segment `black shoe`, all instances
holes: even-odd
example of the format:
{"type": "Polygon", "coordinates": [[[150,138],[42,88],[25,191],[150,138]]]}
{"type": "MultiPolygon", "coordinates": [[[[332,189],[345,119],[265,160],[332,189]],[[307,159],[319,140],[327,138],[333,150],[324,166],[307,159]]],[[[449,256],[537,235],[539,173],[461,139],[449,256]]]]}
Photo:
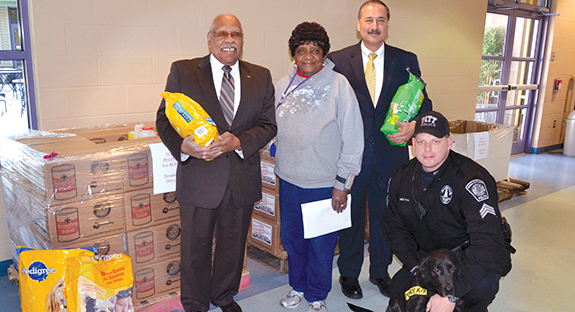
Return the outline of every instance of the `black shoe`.
{"type": "Polygon", "coordinates": [[[242,310],[240,306],[239,306],[237,302],[233,301],[233,302],[225,306],[221,306],[220,309],[221,307],[222,312],[242,312],[242,310]]]}
{"type": "Polygon", "coordinates": [[[362,290],[360,286],[357,278],[347,277],[340,276],[340,277],[339,281],[342,287],[342,293],[347,297],[353,299],[361,299],[363,296],[362,290]]]}
{"type": "Polygon", "coordinates": [[[380,292],[386,297],[390,297],[389,292],[389,288],[391,281],[391,279],[389,275],[385,276],[387,277],[381,278],[371,278],[370,276],[369,280],[370,282],[378,287],[380,292]]]}

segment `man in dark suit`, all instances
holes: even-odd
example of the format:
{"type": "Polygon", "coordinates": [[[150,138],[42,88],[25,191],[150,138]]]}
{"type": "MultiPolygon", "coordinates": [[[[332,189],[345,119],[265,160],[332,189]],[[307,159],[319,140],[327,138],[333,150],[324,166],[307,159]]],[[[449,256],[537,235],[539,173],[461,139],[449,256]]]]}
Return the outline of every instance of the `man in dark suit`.
{"type": "MultiPolygon", "coordinates": [[[[394,171],[403,163],[408,160],[408,151],[406,147],[392,146],[380,130],[389,108],[392,99],[399,87],[408,82],[409,74],[406,68],[419,78],[421,74],[416,54],[385,44],[389,25],[389,8],[380,0],[369,0],[360,7],[358,16],[357,29],[362,39],[359,43],[327,55],[336,65],[335,71],[345,75],[355,91],[359,104],[364,126],[364,151],[361,172],[356,178],[351,191],[352,199],[351,209],[352,217],[352,228],[340,231],[339,242],[340,254],[338,261],[342,291],[348,298],[359,299],[363,296],[358,280],[364,256],[364,229],[367,209],[369,213],[370,282],[376,285],[382,294],[388,296],[390,278],[388,272],[388,267],[392,260],[390,245],[383,224],[383,216],[386,205],[385,199],[388,181],[394,171]]],[[[414,133],[414,123],[398,123],[401,132],[389,136],[389,139],[398,144],[408,141],[414,133]]],[[[430,111],[433,106],[424,89],[424,99],[419,114],[430,111]]]]}
{"type": "Polygon", "coordinates": [[[173,62],[167,81],[165,91],[182,93],[197,101],[212,118],[218,128],[219,141],[207,147],[196,144],[193,135],[182,139],[169,123],[165,113],[166,101],[162,101],[157,113],[157,130],[164,143],[178,162],[176,195],[180,204],[182,229],[181,276],[181,302],[186,311],[208,311],[211,302],[225,311],[242,311],[232,296],[237,294],[241,277],[247,234],[250,223],[253,204],[261,198],[261,179],[259,150],[275,136],[274,89],[270,72],[265,68],[240,60],[243,46],[243,35],[240,21],[233,15],[220,15],[214,19],[207,37],[210,55],[200,58],[173,62]],[[212,268],[212,241],[215,228],[216,245],[212,268]]]}

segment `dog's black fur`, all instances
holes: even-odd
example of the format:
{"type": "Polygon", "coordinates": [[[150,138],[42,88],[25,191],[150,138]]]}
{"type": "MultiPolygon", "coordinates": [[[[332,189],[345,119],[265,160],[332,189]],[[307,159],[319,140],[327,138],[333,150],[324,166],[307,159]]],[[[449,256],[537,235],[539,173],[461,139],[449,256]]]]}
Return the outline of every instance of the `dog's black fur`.
{"type": "MultiPolygon", "coordinates": [[[[421,260],[418,269],[408,285],[397,298],[390,298],[390,304],[385,312],[425,312],[427,303],[432,295],[437,294],[444,297],[450,295],[455,296],[455,281],[460,272],[459,259],[453,251],[445,249],[440,249],[432,252],[428,257],[421,260]],[[406,292],[416,285],[427,290],[427,295],[411,294],[406,300],[406,292]]],[[[463,300],[459,299],[456,304],[454,311],[458,312],[463,310],[463,300]]]]}

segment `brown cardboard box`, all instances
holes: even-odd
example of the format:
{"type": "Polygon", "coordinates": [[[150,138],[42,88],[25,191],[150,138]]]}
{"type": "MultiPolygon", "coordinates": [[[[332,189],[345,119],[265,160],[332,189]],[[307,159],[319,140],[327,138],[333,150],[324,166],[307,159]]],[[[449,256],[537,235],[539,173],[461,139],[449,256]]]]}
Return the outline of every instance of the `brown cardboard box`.
{"type": "Polygon", "coordinates": [[[47,225],[47,232],[50,242],[52,248],[60,247],[66,244],[78,243],[96,239],[102,237],[119,234],[125,231],[124,201],[122,195],[111,195],[81,202],[71,203],[49,207],[46,211],[47,225]]]}
{"type": "Polygon", "coordinates": [[[487,169],[496,181],[507,180],[513,140],[513,132],[511,127],[495,124],[465,120],[455,120],[450,122],[450,130],[454,143],[451,149],[474,160],[487,169]]]}
{"type": "Polygon", "coordinates": [[[133,231],[163,223],[179,220],[180,214],[179,204],[175,196],[175,192],[156,194],[153,193],[153,187],[129,192],[124,194],[124,202],[126,221],[126,227],[128,232],[133,231]]]}
{"type": "Polygon", "coordinates": [[[130,256],[134,259],[134,267],[140,267],[151,262],[157,262],[166,259],[180,256],[181,231],[180,220],[145,228],[139,230],[126,233],[127,251],[130,256]]]}
{"type": "Polygon", "coordinates": [[[99,153],[97,154],[86,154],[74,159],[66,159],[63,161],[47,163],[44,167],[44,175],[46,182],[46,194],[48,203],[52,205],[54,204],[74,202],[110,194],[118,194],[122,193],[124,185],[124,169],[121,165],[120,160],[112,156],[108,153],[99,153]]]}
{"type": "Polygon", "coordinates": [[[124,180],[124,191],[127,192],[134,190],[151,187],[153,184],[153,173],[151,153],[149,148],[149,144],[154,143],[160,143],[161,141],[159,137],[155,137],[151,138],[148,138],[102,144],[110,148],[111,152],[119,157],[123,168],[122,172],[124,173],[123,182],[124,180]]]}
{"type": "Polygon", "coordinates": [[[261,161],[262,186],[262,187],[267,189],[271,191],[278,192],[278,180],[275,174],[275,158],[267,156],[265,153],[260,153],[261,161]]]}
{"type": "Polygon", "coordinates": [[[124,176],[122,163],[111,155],[106,148],[97,145],[83,138],[73,137],[65,138],[47,138],[45,143],[39,138],[26,140],[26,146],[21,145],[18,149],[22,156],[11,159],[11,168],[45,193],[47,203],[51,205],[80,201],[98,196],[121,193],[123,189],[123,182],[124,176]],[[48,157],[51,153],[53,157],[48,157]]]}
{"type": "Polygon", "coordinates": [[[249,235],[248,236],[248,243],[275,256],[279,256],[279,255],[284,249],[281,243],[280,229],[280,225],[269,222],[261,219],[257,216],[253,216],[249,235]]]}
{"type": "Polygon", "coordinates": [[[172,293],[179,293],[180,289],[180,257],[176,256],[160,261],[154,261],[150,262],[145,265],[135,265],[135,261],[133,259],[133,268],[135,289],[132,298],[136,306],[144,304],[155,298],[168,295],[172,293]]]}
{"type": "Polygon", "coordinates": [[[98,255],[104,255],[116,253],[125,253],[124,233],[120,234],[114,235],[111,236],[99,237],[87,241],[76,243],[64,244],[59,248],[64,248],[66,249],[71,248],[94,247],[98,247],[98,255]]]}
{"type": "MultiPolygon", "coordinates": [[[[134,131],[137,123],[127,123],[125,124],[110,124],[103,126],[89,127],[73,128],[50,130],[59,133],[72,133],[87,139],[97,144],[109,143],[128,140],[128,133],[134,131]]],[[[154,122],[143,122],[144,127],[154,127],[154,122]]]]}
{"type": "Polygon", "coordinates": [[[254,215],[262,219],[262,220],[266,220],[274,224],[280,224],[279,196],[278,192],[263,188],[262,191],[262,199],[254,204],[254,215]]]}

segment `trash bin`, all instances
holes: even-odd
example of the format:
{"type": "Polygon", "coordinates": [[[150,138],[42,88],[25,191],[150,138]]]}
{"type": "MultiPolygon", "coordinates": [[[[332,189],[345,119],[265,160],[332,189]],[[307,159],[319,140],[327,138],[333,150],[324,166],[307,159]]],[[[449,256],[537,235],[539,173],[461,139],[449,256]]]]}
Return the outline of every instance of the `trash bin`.
{"type": "Polygon", "coordinates": [[[575,156],[575,111],[572,111],[568,116],[566,120],[566,129],[563,150],[563,154],[567,156],[575,156]]]}

